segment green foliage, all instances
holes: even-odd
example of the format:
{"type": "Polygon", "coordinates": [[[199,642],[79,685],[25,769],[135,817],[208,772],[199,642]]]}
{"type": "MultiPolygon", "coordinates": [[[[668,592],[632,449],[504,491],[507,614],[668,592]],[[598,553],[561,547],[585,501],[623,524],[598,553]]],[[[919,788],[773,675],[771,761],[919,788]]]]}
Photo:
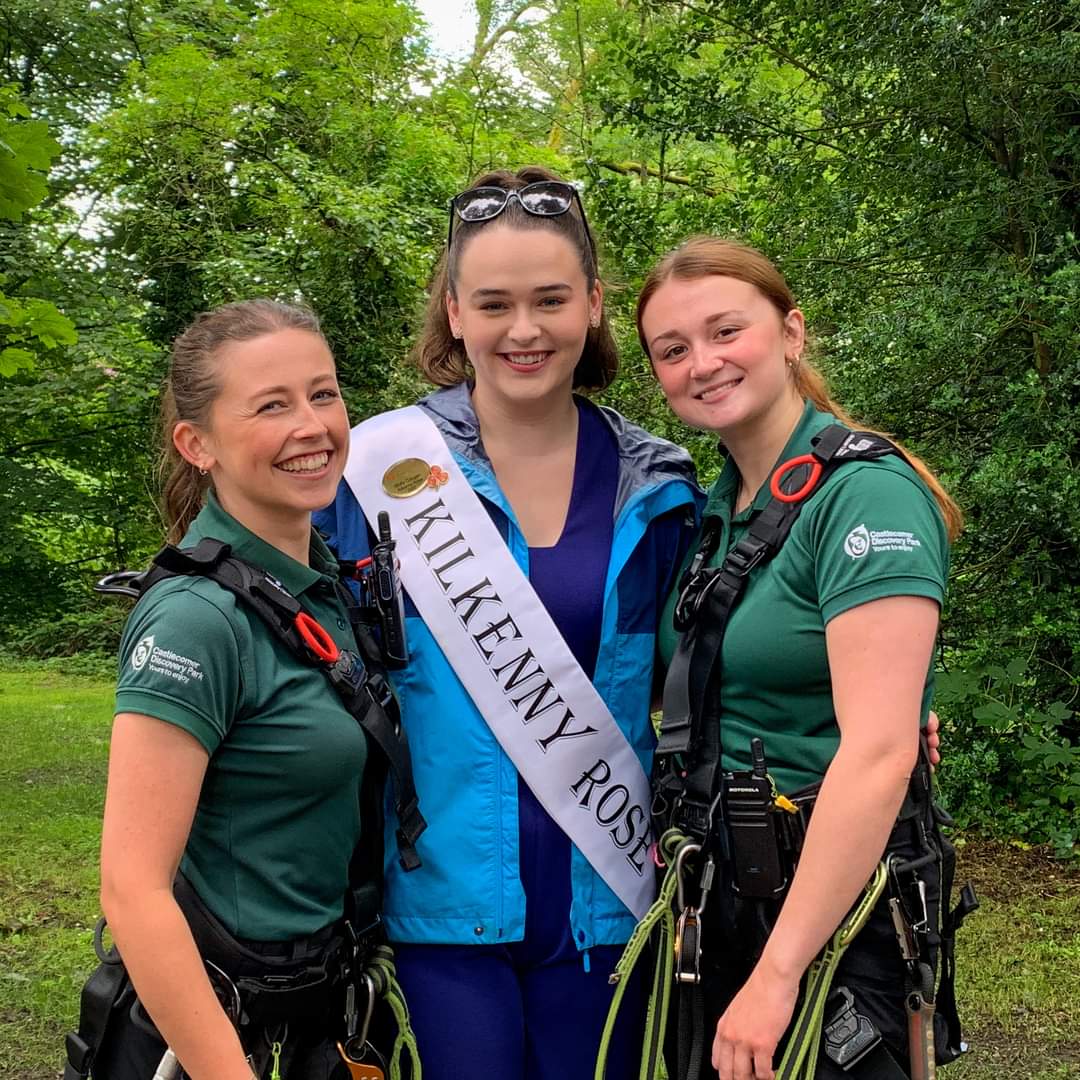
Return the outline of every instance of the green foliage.
{"type": "MultiPolygon", "coordinates": [[[[0,86],[0,221],[19,222],[27,211],[42,201],[48,192],[44,175],[59,151],[59,144],[50,136],[46,122],[29,120],[30,110],[20,98],[15,87],[0,86]]],[[[77,336],[71,321],[45,300],[6,295],[0,288],[0,377],[11,376],[21,369],[30,370],[35,366],[36,348],[52,349],[62,345],[74,345],[77,336]]],[[[0,272],[0,286],[6,285],[7,275],[0,272]]]]}
{"type": "Polygon", "coordinates": [[[49,168],[60,149],[59,144],[50,136],[46,122],[29,120],[30,110],[20,99],[15,87],[0,87],[0,218],[13,221],[19,221],[26,210],[42,201],[47,193],[47,186],[43,175],[49,168]]]}
{"type": "Polygon", "coordinates": [[[1017,657],[1005,665],[991,664],[979,670],[947,672],[938,676],[935,701],[946,723],[946,752],[940,780],[948,808],[962,828],[979,827],[994,835],[1053,845],[1059,855],[1077,854],[1080,835],[1080,743],[1068,726],[1075,712],[1061,700],[1048,700],[1025,660],[1017,657]]]}
{"type": "Polygon", "coordinates": [[[1072,709],[1080,673],[1080,81],[1080,0],[1016,5],[980,0],[760,4],[757,0],[548,0],[532,5],[482,2],[473,53],[459,63],[434,59],[408,0],[292,0],[272,6],[249,0],[0,0],[0,234],[0,591],[0,641],[41,652],[91,641],[107,652],[116,630],[88,589],[97,573],[146,561],[163,531],[154,506],[157,396],[169,341],[201,309],[253,294],[307,300],[322,316],[354,418],[414,399],[420,383],[403,365],[445,229],[445,200],[481,169],[544,162],[580,181],[599,244],[624,368],[604,399],[644,426],[689,447],[707,483],[720,465],[713,439],[683,427],[666,408],[633,331],[634,288],[658,256],[691,232],[739,235],[777,259],[801,300],[838,399],[864,422],[894,432],[935,466],[962,504],[969,524],[956,547],[942,642],[950,670],[972,673],[963,693],[943,679],[943,708],[949,722],[944,780],[960,817],[1068,847],[1080,727],[1072,709]],[[1026,666],[1011,686],[995,675],[1020,656],[1026,666]]]}

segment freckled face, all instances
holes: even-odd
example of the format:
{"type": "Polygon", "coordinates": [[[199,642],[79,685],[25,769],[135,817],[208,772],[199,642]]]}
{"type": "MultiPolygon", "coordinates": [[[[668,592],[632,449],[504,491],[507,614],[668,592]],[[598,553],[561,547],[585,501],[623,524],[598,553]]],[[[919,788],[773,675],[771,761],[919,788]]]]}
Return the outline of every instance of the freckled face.
{"type": "Polygon", "coordinates": [[[735,278],[714,275],[691,280],[669,279],[649,299],[640,321],[656,376],[674,413],[691,426],[725,435],[767,418],[775,410],[788,409],[796,392],[786,364],[800,356],[804,339],[803,314],[795,308],[784,317],[755,286],[735,278]]]}
{"type": "Polygon", "coordinates": [[[213,403],[202,443],[206,458],[197,464],[211,472],[218,497],[226,510],[258,533],[265,524],[305,514],[332,503],[345,465],[349,441],[348,419],[338,386],[334,360],[323,338],[308,331],[288,328],[222,348],[215,359],[220,369],[221,392],[213,403]]]}
{"type": "Polygon", "coordinates": [[[446,304],[452,330],[461,335],[476,378],[476,393],[483,397],[501,397],[508,403],[530,402],[571,393],[574,370],[580,360],[591,318],[599,319],[603,292],[598,284],[590,290],[576,250],[567,238],[547,228],[524,229],[495,225],[480,231],[469,240],[459,259],[455,293],[447,295],[446,304]]]}

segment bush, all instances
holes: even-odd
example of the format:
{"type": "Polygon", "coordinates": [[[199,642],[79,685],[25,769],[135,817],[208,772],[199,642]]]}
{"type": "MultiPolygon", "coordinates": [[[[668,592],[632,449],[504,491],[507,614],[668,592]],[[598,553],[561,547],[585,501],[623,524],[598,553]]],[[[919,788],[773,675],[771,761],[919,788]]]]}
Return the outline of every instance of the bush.
{"type": "Polygon", "coordinates": [[[962,829],[977,829],[995,837],[1016,839],[1028,843],[1050,843],[1060,857],[1080,857],[1080,741],[1071,709],[1060,700],[1044,701],[1024,659],[1017,658],[1004,665],[989,665],[974,670],[939,673],[937,680],[936,705],[942,717],[944,757],[939,779],[944,802],[962,829]]]}

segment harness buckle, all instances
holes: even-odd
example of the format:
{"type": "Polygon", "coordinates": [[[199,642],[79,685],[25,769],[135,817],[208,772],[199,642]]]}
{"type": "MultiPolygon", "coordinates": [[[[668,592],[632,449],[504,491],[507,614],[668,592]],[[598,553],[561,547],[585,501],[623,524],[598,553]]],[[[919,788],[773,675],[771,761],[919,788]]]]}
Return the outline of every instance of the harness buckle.
{"type": "Polygon", "coordinates": [[[768,551],[768,545],[760,542],[755,542],[749,538],[744,538],[729,551],[725,561],[724,570],[733,572],[739,576],[745,576],[758,565],[762,562],[768,551]]]}

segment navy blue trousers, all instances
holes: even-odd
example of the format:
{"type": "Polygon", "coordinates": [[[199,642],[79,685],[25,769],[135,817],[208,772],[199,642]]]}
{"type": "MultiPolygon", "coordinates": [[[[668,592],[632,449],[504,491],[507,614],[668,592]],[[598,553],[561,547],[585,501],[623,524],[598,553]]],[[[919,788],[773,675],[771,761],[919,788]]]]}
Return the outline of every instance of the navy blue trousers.
{"type": "MultiPolygon", "coordinates": [[[[395,962],[417,1037],[426,1080],[592,1080],[602,1029],[614,989],[608,982],[623,946],[596,946],[584,954],[575,947],[570,928],[570,843],[523,784],[519,785],[521,875],[527,901],[525,940],[504,945],[415,945],[395,943],[395,962]]],[[[608,1080],[633,1080],[639,1069],[646,994],[643,979],[638,977],[626,992],[610,1048],[608,1080]]]]}

